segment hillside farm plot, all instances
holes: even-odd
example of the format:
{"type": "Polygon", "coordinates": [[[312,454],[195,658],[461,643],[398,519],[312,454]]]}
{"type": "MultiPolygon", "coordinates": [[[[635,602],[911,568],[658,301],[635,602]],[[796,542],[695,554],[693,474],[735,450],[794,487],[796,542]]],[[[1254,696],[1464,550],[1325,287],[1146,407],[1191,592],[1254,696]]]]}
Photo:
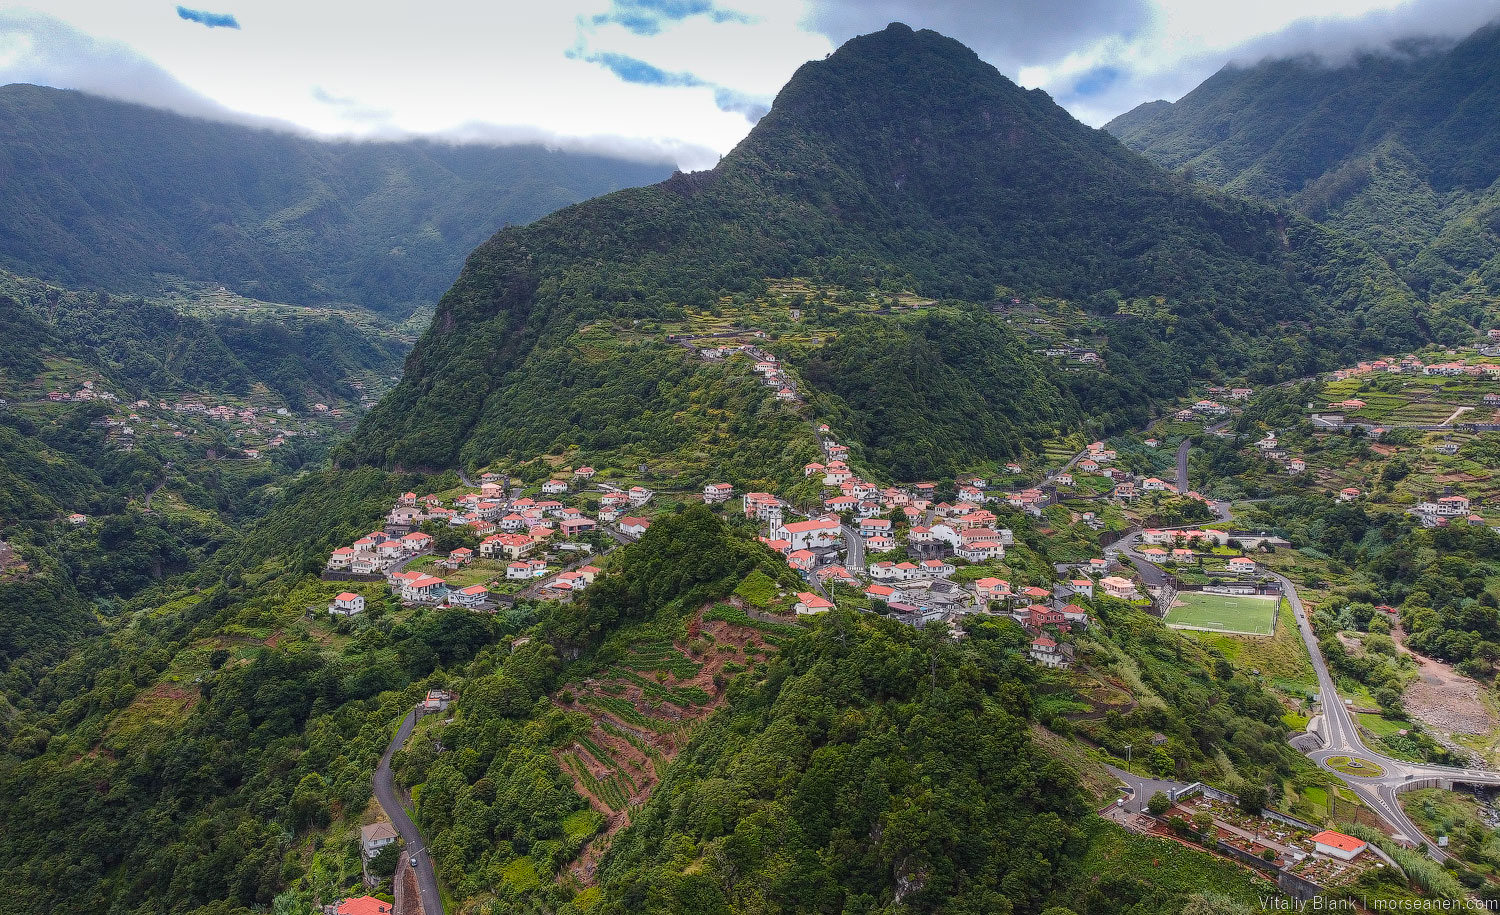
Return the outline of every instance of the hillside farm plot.
{"type": "Polygon", "coordinates": [[[1165,618],[1167,625],[1174,628],[1268,636],[1272,635],[1278,597],[1261,595],[1243,596],[1198,592],[1179,592],[1165,618]]]}

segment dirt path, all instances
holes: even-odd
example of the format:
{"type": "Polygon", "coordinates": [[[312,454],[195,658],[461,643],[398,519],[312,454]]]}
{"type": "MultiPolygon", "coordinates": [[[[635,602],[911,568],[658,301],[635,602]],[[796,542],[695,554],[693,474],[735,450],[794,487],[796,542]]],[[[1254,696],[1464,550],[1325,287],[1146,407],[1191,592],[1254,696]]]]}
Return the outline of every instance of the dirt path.
{"type": "Polygon", "coordinates": [[[1500,727],[1500,722],[1487,706],[1479,683],[1454,671],[1449,665],[1417,653],[1406,646],[1404,631],[1398,627],[1392,632],[1393,639],[1418,662],[1418,679],[1407,688],[1403,696],[1403,704],[1412,716],[1446,734],[1466,735],[1487,734],[1500,727]]]}
{"type": "Polygon", "coordinates": [[[1460,406],[1448,417],[1440,424],[1445,426],[1450,425],[1463,413],[1471,411],[1473,408],[1469,406],[1460,406]]]}

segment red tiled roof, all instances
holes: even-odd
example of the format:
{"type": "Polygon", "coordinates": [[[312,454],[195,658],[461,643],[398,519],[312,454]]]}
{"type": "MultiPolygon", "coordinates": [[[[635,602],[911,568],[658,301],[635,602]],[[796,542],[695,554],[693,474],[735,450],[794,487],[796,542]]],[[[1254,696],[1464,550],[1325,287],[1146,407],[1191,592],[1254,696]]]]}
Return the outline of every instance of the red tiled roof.
{"type": "Polygon", "coordinates": [[[1330,830],[1325,830],[1311,837],[1314,843],[1326,845],[1344,851],[1356,851],[1364,847],[1367,843],[1354,837],[1330,830]]]}
{"type": "Polygon", "coordinates": [[[336,908],[337,915],[391,915],[394,906],[369,895],[346,899],[338,904],[336,908]]]}

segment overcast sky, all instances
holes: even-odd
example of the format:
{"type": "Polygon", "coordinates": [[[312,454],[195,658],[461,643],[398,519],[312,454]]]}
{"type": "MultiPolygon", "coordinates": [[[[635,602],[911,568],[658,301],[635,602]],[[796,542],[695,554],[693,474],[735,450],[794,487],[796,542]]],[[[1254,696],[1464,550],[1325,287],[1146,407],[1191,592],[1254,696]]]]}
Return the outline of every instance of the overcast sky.
{"type": "Polygon", "coordinates": [[[899,21],[956,37],[1021,85],[1043,88],[1080,119],[1095,126],[1145,100],[1178,98],[1225,64],[1312,51],[1335,58],[1414,35],[1461,36],[1500,14],[1500,0],[1259,0],[1240,3],[1197,0],[643,0],[429,0],[420,3],[383,0],[95,0],[0,0],[0,83],[31,82],[96,92],[194,114],[285,125],[321,134],[368,137],[431,135],[470,140],[542,140],[560,145],[671,157],[684,168],[706,168],[743,137],[799,64],[825,56],[847,38],[899,21]]]}

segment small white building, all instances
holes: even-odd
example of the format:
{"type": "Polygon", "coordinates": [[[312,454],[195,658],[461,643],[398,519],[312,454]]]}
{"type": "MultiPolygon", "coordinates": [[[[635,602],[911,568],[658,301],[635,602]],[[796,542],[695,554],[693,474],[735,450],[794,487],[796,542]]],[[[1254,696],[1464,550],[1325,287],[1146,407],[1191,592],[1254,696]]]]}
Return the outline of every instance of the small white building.
{"type": "Polygon", "coordinates": [[[1345,861],[1352,861],[1366,849],[1367,843],[1357,838],[1330,830],[1325,830],[1312,837],[1315,852],[1345,861]]]}
{"type": "Polygon", "coordinates": [[[797,615],[813,615],[829,611],[835,607],[833,603],[811,592],[798,592],[798,602],[793,606],[797,615]]]}
{"type": "Polygon", "coordinates": [[[373,858],[381,849],[398,841],[399,835],[394,827],[389,822],[380,822],[361,827],[361,850],[367,860],[373,858]]]}
{"type": "Polygon", "coordinates": [[[334,615],[353,616],[365,611],[365,598],[361,595],[351,592],[343,592],[335,596],[329,608],[329,612],[334,615]]]}
{"type": "Polygon", "coordinates": [[[1029,654],[1034,661],[1048,667],[1057,668],[1067,667],[1067,660],[1056,641],[1047,636],[1043,635],[1032,639],[1029,654]]]}

